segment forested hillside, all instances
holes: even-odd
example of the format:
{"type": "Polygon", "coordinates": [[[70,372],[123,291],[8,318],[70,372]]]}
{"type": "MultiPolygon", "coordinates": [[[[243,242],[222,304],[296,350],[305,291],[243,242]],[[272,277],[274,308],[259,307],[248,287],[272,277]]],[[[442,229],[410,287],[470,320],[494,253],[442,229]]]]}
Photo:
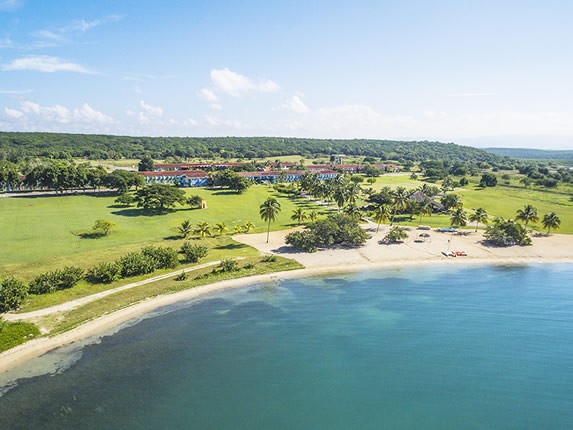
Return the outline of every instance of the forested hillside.
{"type": "Polygon", "coordinates": [[[498,155],[521,159],[538,160],[573,160],[573,150],[545,150],[525,148],[487,148],[484,150],[498,155]]]}
{"type": "Polygon", "coordinates": [[[476,148],[447,143],[422,141],[412,141],[368,140],[363,139],[347,140],[266,137],[220,137],[198,138],[162,137],[141,137],[71,134],[0,132],[0,158],[15,161],[31,156],[37,156],[57,158],[82,157],[93,159],[130,158],[140,158],[146,153],[157,159],[164,159],[168,157],[195,158],[234,158],[238,157],[249,158],[271,157],[285,155],[299,155],[306,158],[333,153],[375,157],[384,160],[413,161],[438,160],[476,163],[481,162],[499,164],[504,158],[476,148]]]}

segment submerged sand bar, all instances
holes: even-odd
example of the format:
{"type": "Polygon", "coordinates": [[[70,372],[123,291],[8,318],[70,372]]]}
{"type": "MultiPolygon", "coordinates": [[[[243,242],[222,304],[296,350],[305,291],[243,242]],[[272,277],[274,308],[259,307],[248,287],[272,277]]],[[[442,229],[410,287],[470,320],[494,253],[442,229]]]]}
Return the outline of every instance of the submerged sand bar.
{"type": "Polygon", "coordinates": [[[284,244],[284,238],[289,231],[271,232],[269,243],[266,243],[266,233],[238,235],[234,239],[252,246],[264,253],[273,253],[297,260],[304,265],[305,269],[256,276],[224,281],[150,299],[91,321],[65,333],[50,337],[36,339],[0,354],[0,373],[18,366],[28,360],[75,341],[98,335],[128,321],[158,308],[181,301],[196,298],[208,293],[236,287],[279,279],[346,271],[356,271],[376,268],[441,264],[503,264],[554,263],[558,262],[573,263],[573,235],[564,235],[536,236],[532,238],[534,246],[521,247],[517,246],[505,248],[484,246],[482,232],[465,231],[461,234],[442,233],[434,231],[426,231],[431,235],[423,242],[419,242],[419,234],[425,232],[414,229],[409,230],[410,237],[402,244],[384,245],[378,243],[384,236],[389,226],[381,226],[379,233],[375,232],[376,226],[372,224],[367,228],[372,236],[364,247],[356,248],[322,250],[311,254],[295,252],[284,244]],[[464,251],[468,256],[446,257],[441,252],[449,249],[453,251],[464,251]]]}

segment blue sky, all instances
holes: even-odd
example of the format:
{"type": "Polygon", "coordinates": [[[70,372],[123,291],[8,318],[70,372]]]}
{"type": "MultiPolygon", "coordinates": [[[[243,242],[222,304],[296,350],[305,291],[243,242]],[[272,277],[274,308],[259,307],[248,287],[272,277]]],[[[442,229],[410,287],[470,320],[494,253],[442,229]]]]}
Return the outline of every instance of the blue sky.
{"type": "Polygon", "coordinates": [[[343,138],[434,139],[478,146],[525,146],[554,149],[573,149],[573,26],[573,1],[445,1],[336,1],[172,1],[0,0],[0,130],[69,132],[164,136],[285,136],[343,138]]]}

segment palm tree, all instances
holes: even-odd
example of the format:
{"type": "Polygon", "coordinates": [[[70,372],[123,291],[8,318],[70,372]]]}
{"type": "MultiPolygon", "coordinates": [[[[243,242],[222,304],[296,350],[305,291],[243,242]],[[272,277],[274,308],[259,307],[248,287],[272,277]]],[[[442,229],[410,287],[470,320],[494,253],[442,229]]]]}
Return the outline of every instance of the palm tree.
{"type": "Polygon", "coordinates": [[[308,215],[308,219],[312,222],[316,221],[318,214],[316,210],[312,210],[308,215]]]}
{"type": "Polygon", "coordinates": [[[516,219],[524,222],[526,229],[529,222],[535,223],[539,221],[537,210],[534,206],[527,204],[524,208],[517,211],[516,219]]]}
{"type": "Polygon", "coordinates": [[[390,211],[388,206],[386,205],[379,205],[374,211],[372,215],[374,220],[377,224],[377,228],[376,233],[378,233],[380,225],[388,220],[390,216],[390,211]]]}
{"type": "Polygon", "coordinates": [[[198,223],[194,231],[194,233],[199,234],[202,239],[206,235],[211,235],[211,229],[210,225],[206,222],[202,222],[198,223]]]}
{"type": "Polygon", "coordinates": [[[223,235],[228,229],[226,223],[222,222],[216,224],[214,229],[221,235],[223,235]]]}
{"type": "Polygon", "coordinates": [[[415,209],[419,215],[420,216],[419,221],[419,225],[421,225],[422,219],[423,216],[426,215],[431,216],[433,212],[433,208],[432,204],[429,200],[425,200],[417,204],[415,209]]]}
{"type": "Polygon", "coordinates": [[[261,219],[268,222],[267,235],[267,244],[269,240],[270,228],[271,222],[275,221],[277,216],[281,210],[281,206],[279,202],[273,197],[268,197],[260,206],[260,211],[259,211],[261,219]]]}
{"type": "Polygon", "coordinates": [[[463,203],[462,202],[459,196],[455,194],[447,194],[442,197],[441,201],[442,205],[444,205],[448,211],[452,209],[455,209],[461,207],[463,203]]]}
{"type": "Polygon", "coordinates": [[[550,213],[545,215],[543,218],[542,223],[544,228],[547,228],[547,234],[549,234],[551,229],[555,230],[559,228],[561,221],[557,214],[554,212],[550,212],[550,213]]]}
{"type": "Polygon", "coordinates": [[[361,192],[362,192],[362,188],[359,184],[354,182],[351,182],[347,184],[346,189],[347,201],[351,204],[356,204],[356,200],[361,192]]]}
{"type": "Polygon", "coordinates": [[[297,208],[292,211],[291,220],[296,220],[299,226],[301,223],[301,222],[307,218],[307,215],[303,208],[297,208]]]}
{"type": "Polygon", "coordinates": [[[350,217],[358,221],[361,217],[361,212],[359,208],[354,204],[350,203],[351,204],[347,205],[343,212],[350,217]]]}
{"type": "Polygon", "coordinates": [[[476,223],[475,232],[477,232],[478,227],[478,223],[487,224],[488,220],[488,216],[486,210],[482,208],[478,208],[474,210],[474,212],[470,214],[468,218],[470,222],[474,222],[476,223]]]}
{"type": "Polygon", "coordinates": [[[188,219],[183,221],[179,227],[177,227],[177,229],[180,235],[184,238],[186,238],[192,231],[192,223],[188,219]]]}
{"type": "Polygon", "coordinates": [[[451,226],[454,227],[462,227],[467,225],[467,219],[466,214],[463,208],[459,207],[453,210],[450,217],[451,226]]]}
{"type": "Polygon", "coordinates": [[[243,228],[245,233],[249,233],[251,229],[254,229],[256,227],[252,221],[248,221],[244,224],[243,228]]]}
{"type": "Polygon", "coordinates": [[[392,194],[392,203],[394,207],[394,211],[392,217],[390,225],[392,225],[394,221],[395,216],[398,210],[402,210],[406,208],[409,197],[409,192],[403,187],[397,187],[392,194]]]}
{"type": "Polygon", "coordinates": [[[236,224],[233,226],[233,230],[235,234],[239,234],[243,232],[243,226],[236,224]]]}

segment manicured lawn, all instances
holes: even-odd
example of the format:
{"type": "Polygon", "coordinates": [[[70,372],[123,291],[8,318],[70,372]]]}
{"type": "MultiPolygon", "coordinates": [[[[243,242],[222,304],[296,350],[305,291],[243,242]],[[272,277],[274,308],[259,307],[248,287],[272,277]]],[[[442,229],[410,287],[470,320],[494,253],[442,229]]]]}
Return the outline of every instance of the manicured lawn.
{"type": "Polygon", "coordinates": [[[304,199],[293,199],[276,194],[272,188],[260,185],[252,187],[241,195],[222,190],[186,189],[187,195],[198,194],[207,201],[208,209],[190,210],[181,206],[172,212],[160,215],[151,215],[143,210],[135,208],[114,208],[114,196],[74,196],[7,198],[0,199],[0,230],[2,234],[2,245],[0,249],[0,275],[11,274],[28,280],[35,274],[66,265],[75,265],[86,268],[91,267],[100,261],[112,260],[126,253],[151,243],[177,247],[181,244],[177,239],[176,227],[185,219],[190,219],[193,224],[204,220],[212,225],[219,222],[225,222],[229,230],[228,234],[232,233],[234,224],[241,225],[250,220],[256,225],[256,232],[266,231],[266,226],[259,216],[259,205],[269,196],[277,196],[283,208],[276,222],[271,225],[272,230],[282,229],[296,225],[290,218],[292,210],[297,207],[308,209],[326,210],[304,199]],[[100,218],[111,220],[118,226],[109,236],[97,239],[82,239],[78,234],[91,228],[95,220],[100,218]]]}
{"type": "Polygon", "coordinates": [[[0,352],[5,351],[25,342],[39,335],[40,333],[39,329],[33,324],[26,322],[10,322],[0,321],[0,352]]]}

